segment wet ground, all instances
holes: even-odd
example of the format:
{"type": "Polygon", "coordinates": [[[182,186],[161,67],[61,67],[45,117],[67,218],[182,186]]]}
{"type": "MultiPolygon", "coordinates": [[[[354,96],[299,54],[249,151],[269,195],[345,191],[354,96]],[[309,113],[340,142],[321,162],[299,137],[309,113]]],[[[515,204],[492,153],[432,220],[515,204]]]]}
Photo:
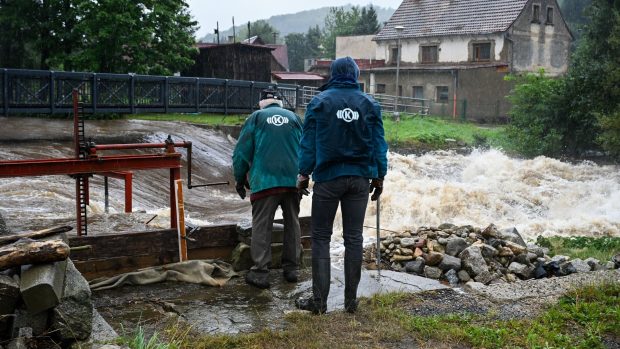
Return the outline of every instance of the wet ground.
{"type": "MultiPolygon", "coordinates": [[[[128,329],[132,330],[141,325],[148,330],[162,330],[169,322],[180,321],[190,326],[197,332],[207,334],[225,333],[229,334],[255,332],[264,329],[283,329],[286,325],[285,314],[295,310],[294,300],[300,296],[310,295],[311,289],[311,278],[310,269],[303,269],[300,274],[300,283],[288,283],[283,279],[280,269],[270,271],[271,289],[261,290],[246,284],[242,276],[233,278],[224,287],[211,287],[192,284],[170,282],[144,286],[125,286],[118,289],[94,292],[93,296],[96,308],[119,334],[128,329]]],[[[375,271],[364,270],[358,293],[362,297],[368,297],[374,294],[399,291],[412,292],[441,289],[446,287],[437,281],[404,273],[381,271],[380,275],[375,271]]],[[[333,266],[332,271],[332,281],[328,303],[328,312],[338,312],[343,308],[344,279],[342,271],[333,266]]]]}

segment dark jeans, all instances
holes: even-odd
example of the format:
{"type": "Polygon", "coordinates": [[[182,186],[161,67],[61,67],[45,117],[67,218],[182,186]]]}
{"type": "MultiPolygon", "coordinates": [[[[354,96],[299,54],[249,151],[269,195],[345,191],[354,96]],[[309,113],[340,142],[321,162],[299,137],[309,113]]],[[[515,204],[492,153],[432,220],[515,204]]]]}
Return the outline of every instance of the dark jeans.
{"type": "Polygon", "coordinates": [[[339,204],[341,205],[343,233],[346,259],[357,260],[363,260],[363,224],[369,196],[369,179],[357,176],[343,176],[330,181],[314,184],[312,203],[312,259],[330,258],[329,249],[335,215],[339,204]]]}
{"type": "Polygon", "coordinates": [[[271,239],[273,226],[274,216],[278,206],[282,207],[284,224],[284,232],[282,262],[282,268],[285,270],[294,270],[298,269],[300,250],[300,238],[299,213],[300,202],[298,193],[294,192],[289,192],[268,196],[252,202],[252,223],[251,256],[254,263],[253,270],[268,270],[272,260],[271,249],[271,239]]]}

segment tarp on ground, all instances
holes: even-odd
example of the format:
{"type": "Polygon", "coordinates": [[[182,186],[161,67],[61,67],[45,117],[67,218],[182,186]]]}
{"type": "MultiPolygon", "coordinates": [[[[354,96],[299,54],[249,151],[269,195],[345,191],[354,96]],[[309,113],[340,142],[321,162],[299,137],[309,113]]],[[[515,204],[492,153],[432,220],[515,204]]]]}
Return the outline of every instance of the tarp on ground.
{"type": "Polygon", "coordinates": [[[211,286],[223,286],[231,277],[238,276],[234,271],[231,265],[222,261],[216,260],[192,260],[183,262],[174,263],[161,266],[146,268],[108,278],[100,278],[90,281],[90,287],[92,291],[110,289],[126,285],[144,285],[168,281],[172,281],[193,283],[211,286]]]}

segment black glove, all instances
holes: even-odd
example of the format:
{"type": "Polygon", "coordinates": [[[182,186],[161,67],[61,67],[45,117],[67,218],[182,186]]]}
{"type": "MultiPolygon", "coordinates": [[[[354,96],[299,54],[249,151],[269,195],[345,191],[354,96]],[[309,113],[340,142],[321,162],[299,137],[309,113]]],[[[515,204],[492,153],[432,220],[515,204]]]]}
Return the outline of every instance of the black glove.
{"type": "Polygon", "coordinates": [[[309,185],[309,177],[304,175],[299,174],[297,178],[296,186],[298,190],[298,192],[302,195],[309,195],[309,190],[307,189],[309,185]]]}
{"type": "Polygon", "coordinates": [[[245,199],[246,195],[246,188],[250,189],[246,179],[245,180],[241,182],[237,182],[235,188],[237,192],[241,199],[245,199]]]}
{"type": "Polygon", "coordinates": [[[372,195],[371,197],[371,201],[376,201],[379,197],[381,194],[383,190],[383,179],[380,179],[376,178],[371,180],[369,191],[372,195]]]}

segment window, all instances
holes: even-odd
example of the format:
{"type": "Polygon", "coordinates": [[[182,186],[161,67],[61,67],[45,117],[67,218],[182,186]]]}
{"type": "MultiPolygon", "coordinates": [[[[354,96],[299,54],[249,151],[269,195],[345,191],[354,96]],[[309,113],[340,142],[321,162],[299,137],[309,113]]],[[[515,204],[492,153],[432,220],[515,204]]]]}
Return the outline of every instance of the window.
{"type": "Polygon", "coordinates": [[[436,89],[436,102],[441,103],[447,103],[449,100],[449,90],[448,86],[437,86],[436,89]]]}
{"type": "Polygon", "coordinates": [[[412,89],[412,94],[413,98],[422,99],[424,98],[424,93],[423,86],[413,86],[412,89]]]}
{"type": "Polygon", "coordinates": [[[391,59],[392,63],[396,64],[398,57],[398,49],[397,47],[393,47],[392,49],[391,47],[391,59]]]}
{"type": "Polygon", "coordinates": [[[546,24],[551,25],[553,24],[553,7],[548,7],[547,10],[546,20],[546,24]]]}
{"type": "Polygon", "coordinates": [[[421,46],[421,62],[424,63],[434,63],[438,61],[438,46],[434,45],[435,46],[421,46]]]}
{"type": "Polygon", "coordinates": [[[364,92],[365,92],[365,84],[363,83],[358,83],[359,85],[360,90],[364,92]]]}
{"type": "Polygon", "coordinates": [[[402,96],[403,92],[403,88],[402,85],[399,85],[398,88],[398,96],[402,96]]]}
{"type": "Polygon", "coordinates": [[[490,61],[491,59],[491,43],[474,43],[472,45],[473,57],[473,61],[490,61]]]}
{"type": "Polygon", "coordinates": [[[382,94],[386,92],[386,85],[384,84],[377,84],[376,87],[376,93],[382,94]]]}
{"type": "Polygon", "coordinates": [[[533,4],[533,8],[532,23],[540,23],[540,4],[533,4]]]}

